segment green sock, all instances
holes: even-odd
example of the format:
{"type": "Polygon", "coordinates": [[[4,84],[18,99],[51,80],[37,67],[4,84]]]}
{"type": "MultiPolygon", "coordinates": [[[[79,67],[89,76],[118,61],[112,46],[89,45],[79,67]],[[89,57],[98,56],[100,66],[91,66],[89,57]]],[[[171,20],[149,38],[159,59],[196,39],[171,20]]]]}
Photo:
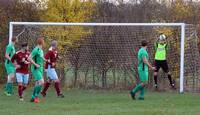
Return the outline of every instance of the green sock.
{"type": "Polygon", "coordinates": [[[10,83],[10,94],[13,94],[13,83],[10,83]]]}
{"type": "Polygon", "coordinates": [[[43,86],[39,85],[37,86],[36,95],[34,96],[38,97],[41,91],[42,87],[43,86]]]}
{"type": "Polygon", "coordinates": [[[139,90],[141,91],[140,94],[140,98],[144,98],[145,90],[145,88],[143,87],[139,90]]]}
{"type": "Polygon", "coordinates": [[[142,85],[140,84],[136,86],[132,91],[134,94],[138,92],[142,87],[142,85]]]}
{"type": "Polygon", "coordinates": [[[32,99],[34,99],[36,95],[37,87],[36,85],[33,90],[32,99]]]}
{"type": "Polygon", "coordinates": [[[6,92],[10,94],[12,94],[12,83],[7,83],[6,88],[6,92]]]}
{"type": "Polygon", "coordinates": [[[8,83],[6,83],[5,88],[5,92],[8,92],[8,86],[9,88],[8,83]]]}

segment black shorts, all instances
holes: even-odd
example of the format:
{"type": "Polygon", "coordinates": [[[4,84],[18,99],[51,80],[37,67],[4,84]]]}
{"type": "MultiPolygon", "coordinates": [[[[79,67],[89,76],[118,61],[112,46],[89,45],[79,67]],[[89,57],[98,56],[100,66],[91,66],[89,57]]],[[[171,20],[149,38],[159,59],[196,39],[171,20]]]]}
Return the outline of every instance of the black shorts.
{"type": "Polygon", "coordinates": [[[156,68],[155,72],[158,72],[161,67],[162,69],[165,73],[167,73],[169,72],[169,69],[168,64],[166,60],[155,60],[155,68],[156,68]]]}

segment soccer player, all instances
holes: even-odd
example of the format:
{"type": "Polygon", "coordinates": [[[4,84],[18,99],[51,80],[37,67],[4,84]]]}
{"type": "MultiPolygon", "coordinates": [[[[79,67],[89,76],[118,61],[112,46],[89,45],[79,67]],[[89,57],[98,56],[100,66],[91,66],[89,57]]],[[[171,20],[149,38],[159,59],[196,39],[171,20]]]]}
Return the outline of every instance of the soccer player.
{"type": "Polygon", "coordinates": [[[156,69],[149,63],[148,59],[149,57],[147,51],[147,43],[148,45],[147,41],[143,40],[141,43],[142,46],[138,52],[138,70],[140,82],[141,83],[137,85],[130,93],[133,100],[137,99],[135,97],[135,96],[138,91],[140,91],[139,101],[140,100],[144,100],[145,86],[147,85],[148,79],[148,68],[151,68],[152,70],[156,69]]]}
{"type": "Polygon", "coordinates": [[[32,51],[29,57],[30,58],[28,58],[31,63],[31,71],[33,75],[35,81],[35,85],[33,90],[32,99],[31,97],[31,102],[39,103],[39,97],[38,97],[42,88],[43,84],[44,84],[43,73],[43,65],[45,64],[43,64],[45,60],[44,56],[43,49],[42,49],[44,45],[44,39],[42,38],[38,38],[37,41],[37,45],[32,51]]]}
{"type": "Polygon", "coordinates": [[[167,61],[167,54],[168,44],[166,39],[168,38],[163,34],[160,34],[160,35],[156,43],[155,44],[155,64],[156,70],[154,72],[154,78],[155,88],[158,89],[157,77],[159,69],[162,68],[162,70],[166,73],[167,73],[170,84],[170,86],[174,89],[175,89],[175,85],[172,80],[171,73],[170,73],[167,61]]]}
{"type": "Polygon", "coordinates": [[[28,67],[30,63],[28,60],[28,57],[30,54],[28,50],[28,43],[22,43],[21,48],[21,50],[20,50],[14,54],[15,55],[11,58],[13,59],[11,60],[14,65],[15,65],[16,69],[16,77],[18,85],[18,94],[21,102],[22,100],[23,102],[23,92],[26,88],[28,83],[29,76],[29,72],[28,67]]]}
{"type": "Polygon", "coordinates": [[[13,93],[13,83],[15,75],[15,68],[11,60],[11,59],[15,53],[15,47],[14,47],[17,41],[18,40],[14,37],[13,39],[12,37],[12,42],[10,43],[6,46],[5,61],[5,66],[8,77],[7,75],[7,83],[5,88],[5,92],[4,92],[7,96],[11,96],[13,93]]]}
{"type": "Polygon", "coordinates": [[[50,47],[48,52],[46,53],[45,58],[47,61],[45,65],[45,71],[46,69],[48,79],[47,80],[45,83],[44,88],[41,93],[43,96],[44,98],[46,95],[46,93],[48,89],[51,84],[52,80],[54,82],[54,86],[58,97],[64,98],[64,96],[61,92],[60,85],[60,80],[59,80],[55,69],[56,65],[56,62],[58,58],[57,43],[57,41],[53,40],[51,43],[51,47],[50,47]]]}

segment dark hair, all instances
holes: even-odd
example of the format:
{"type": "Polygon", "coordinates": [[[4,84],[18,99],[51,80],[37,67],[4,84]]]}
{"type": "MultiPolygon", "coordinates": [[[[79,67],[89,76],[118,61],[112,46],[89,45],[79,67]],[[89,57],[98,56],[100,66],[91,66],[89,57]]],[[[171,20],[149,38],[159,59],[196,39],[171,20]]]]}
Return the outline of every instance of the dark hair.
{"type": "Polygon", "coordinates": [[[27,44],[29,43],[25,42],[21,44],[22,49],[23,47],[27,47],[29,45],[27,44]]]}
{"type": "Polygon", "coordinates": [[[15,37],[14,37],[12,38],[12,42],[14,42],[18,39],[15,37]]]}
{"type": "Polygon", "coordinates": [[[147,41],[145,40],[144,39],[141,43],[142,46],[144,47],[148,45],[147,41]]]}

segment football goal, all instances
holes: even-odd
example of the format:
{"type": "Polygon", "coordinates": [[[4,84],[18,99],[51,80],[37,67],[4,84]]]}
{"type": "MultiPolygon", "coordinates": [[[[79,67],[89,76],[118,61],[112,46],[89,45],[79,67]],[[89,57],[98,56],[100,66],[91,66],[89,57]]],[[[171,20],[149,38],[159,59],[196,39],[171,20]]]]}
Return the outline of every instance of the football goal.
{"type": "MultiPolygon", "coordinates": [[[[161,33],[165,34],[167,37],[167,41],[169,45],[167,52],[167,59],[172,76],[175,79],[177,88],[179,88],[179,92],[181,93],[185,91],[193,91],[197,92],[200,91],[200,78],[199,73],[200,65],[198,61],[200,57],[198,47],[198,39],[195,26],[183,23],[71,23],[37,22],[10,22],[9,29],[9,42],[11,42],[12,37],[18,37],[19,44],[25,41],[29,43],[30,49],[35,45],[35,40],[42,35],[45,39],[46,45],[47,47],[52,39],[58,40],[58,46],[60,54],[63,58],[61,63],[64,64],[65,71],[64,73],[66,77],[66,84],[77,86],[92,87],[125,88],[130,86],[130,85],[138,82],[137,67],[137,53],[142,40],[147,40],[149,44],[148,49],[151,64],[154,63],[155,50],[154,49],[154,44],[161,33]]],[[[164,88],[169,86],[168,79],[167,81],[166,76],[161,70],[159,73],[161,80],[166,81],[158,84],[164,88]]],[[[149,70],[149,81],[150,87],[153,86],[153,72],[149,70]]]]}

